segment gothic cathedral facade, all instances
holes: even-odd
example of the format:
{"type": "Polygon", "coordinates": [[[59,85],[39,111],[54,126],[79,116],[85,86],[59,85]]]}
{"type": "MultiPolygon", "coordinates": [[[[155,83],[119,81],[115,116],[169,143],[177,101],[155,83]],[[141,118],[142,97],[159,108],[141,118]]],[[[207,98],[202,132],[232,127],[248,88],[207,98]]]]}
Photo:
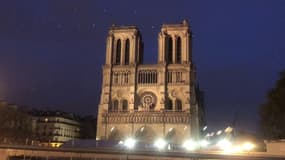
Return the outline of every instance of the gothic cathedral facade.
{"type": "Polygon", "coordinates": [[[136,26],[112,26],[109,31],[106,44],[106,60],[103,69],[103,77],[100,101],[98,108],[97,133],[96,140],[123,140],[129,137],[133,137],[146,143],[151,143],[157,138],[162,137],[173,143],[179,143],[188,138],[199,138],[203,115],[203,110],[200,92],[196,85],[195,74],[195,67],[192,61],[192,38],[190,28],[187,21],[185,20],[179,24],[163,24],[158,37],[158,63],[149,65],[143,64],[143,42],[140,32],[136,26]]]}

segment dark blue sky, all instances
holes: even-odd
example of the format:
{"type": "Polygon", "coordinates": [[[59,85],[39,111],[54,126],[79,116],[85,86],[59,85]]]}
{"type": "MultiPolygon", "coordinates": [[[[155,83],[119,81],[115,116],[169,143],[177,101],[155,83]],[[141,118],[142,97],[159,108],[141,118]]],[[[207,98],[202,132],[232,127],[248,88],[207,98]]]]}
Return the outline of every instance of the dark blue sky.
{"type": "Polygon", "coordinates": [[[161,1],[151,0],[137,1],[131,0],[127,1],[107,0],[39,0],[11,0],[7,1],[1,0],[0,6],[0,98],[21,105],[27,105],[37,108],[59,109],[80,114],[96,114],[101,85],[101,72],[105,57],[105,43],[108,28],[113,24],[122,25],[137,25],[141,31],[145,45],[145,63],[153,63],[157,62],[157,39],[160,28],[163,23],[178,23],[185,19],[189,19],[193,34],[193,59],[197,66],[198,79],[201,87],[205,92],[206,111],[209,128],[214,129],[225,127],[233,121],[235,113],[237,113],[237,127],[256,132],[258,121],[258,107],[264,100],[267,90],[273,87],[280,71],[285,68],[285,1],[281,0],[211,0],[207,1],[177,0],[161,1]]]}

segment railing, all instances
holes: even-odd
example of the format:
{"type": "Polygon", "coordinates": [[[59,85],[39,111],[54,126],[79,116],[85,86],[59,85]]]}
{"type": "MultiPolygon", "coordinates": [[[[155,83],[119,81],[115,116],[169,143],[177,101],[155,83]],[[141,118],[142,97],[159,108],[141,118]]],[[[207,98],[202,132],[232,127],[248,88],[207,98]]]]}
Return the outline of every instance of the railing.
{"type": "Polygon", "coordinates": [[[160,112],[158,111],[144,112],[138,111],[140,112],[115,112],[103,113],[102,115],[103,119],[102,123],[186,123],[190,123],[190,114],[189,112],[185,112],[179,111],[181,112],[169,111],[164,111],[160,112]]]}
{"type": "Polygon", "coordinates": [[[133,149],[132,151],[124,150],[114,146],[89,148],[80,148],[76,147],[68,148],[57,148],[33,146],[9,145],[0,145],[0,158],[5,159],[29,159],[57,159],[66,160],[75,159],[79,160],[102,159],[111,159],[115,160],[126,159],[141,159],[139,160],[152,159],[162,160],[169,159],[194,160],[198,159],[221,160],[229,159],[234,160],[263,160],[267,159],[274,160],[284,160],[285,155],[281,155],[264,152],[252,152],[237,154],[226,154],[222,152],[214,151],[194,151],[188,152],[184,150],[162,150],[158,151],[152,148],[148,149],[133,149]]]}

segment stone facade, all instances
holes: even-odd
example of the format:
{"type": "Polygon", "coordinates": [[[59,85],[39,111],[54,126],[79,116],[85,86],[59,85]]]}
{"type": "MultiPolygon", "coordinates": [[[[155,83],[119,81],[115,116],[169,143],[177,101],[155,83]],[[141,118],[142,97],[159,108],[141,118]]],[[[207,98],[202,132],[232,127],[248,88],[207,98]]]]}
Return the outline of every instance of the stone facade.
{"type": "Polygon", "coordinates": [[[181,24],[171,24],[163,25],[158,36],[158,60],[157,64],[147,65],[143,64],[143,42],[138,28],[134,26],[112,26],[109,31],[106,44],[106,61],[103,67],[103,76],[102,89],[98,111],[97,136],[97,140],[122,140],[127,137],[135,137],[146,143],[151,142],[158,137],[163,137],[174,143],[179,143],[187,138],[198,138],[200,129],[200,109],[197,96],[195,84],[195,68],[192,62],[191,50],[192,46],[192,40],[190,28],[187,21],[184,20],[181,24]]]}

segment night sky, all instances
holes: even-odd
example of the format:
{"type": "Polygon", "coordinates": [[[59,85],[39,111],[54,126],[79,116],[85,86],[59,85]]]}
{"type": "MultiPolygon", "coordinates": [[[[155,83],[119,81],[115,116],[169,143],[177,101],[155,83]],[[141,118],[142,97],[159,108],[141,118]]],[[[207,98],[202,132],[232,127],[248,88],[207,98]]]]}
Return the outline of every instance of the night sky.
{"type": "Polygon", "coordinates": [[[265,101],[266,92],[273,87],[280,71],[285,68],[285,0],[279,0],[196,0],[165,0],[161,1],[155,0],[145,0],[141,1],[133,0],[126,1],[120,0],[24,0],[0,0],[0,98],[19,105],[24,105],[44,109],[58,109],[83,115],[96,114],[101,87],[102,68],[105,58],[105,45],[108,28],[113,24],[120,25],[137,25],[141,31],[145,45],[144,54],[144,63],[156,63],[157,59],[158,33],[163,23],[180,23],[184,18],[189,20],[193,34],[193,56],[194,62],[197,66],[197,75],[201,89],[205,91],[206,114],[208,123],[210,129],[221,129],[232,123],[235,118],[238,128],[250,131],[258,131],[258,106],[265,101]]]}

